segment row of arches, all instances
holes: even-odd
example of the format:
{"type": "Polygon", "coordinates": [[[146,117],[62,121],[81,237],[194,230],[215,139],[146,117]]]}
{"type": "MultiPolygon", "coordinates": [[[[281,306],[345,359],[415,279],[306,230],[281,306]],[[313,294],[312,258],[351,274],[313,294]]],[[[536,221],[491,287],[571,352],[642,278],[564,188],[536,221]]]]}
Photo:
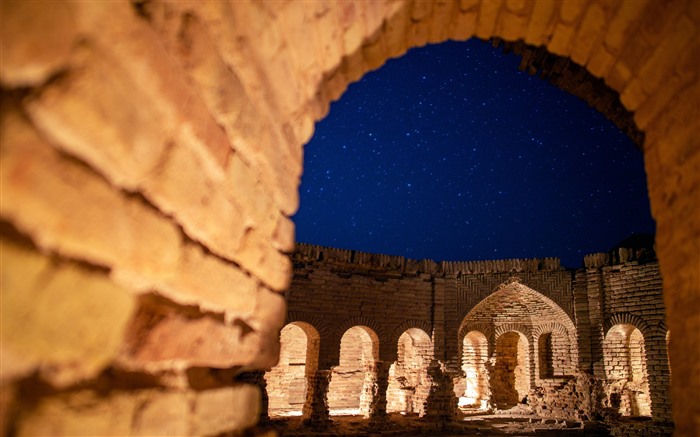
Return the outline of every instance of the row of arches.
{"type": "MultiPolygon", "coordinates": [[[[377,335],[370,327],[357,325],[347,330],[341,338],[339,362],[332,370],[327,395],[329,415],[361,415],[368,416],[376,387],[379,340],[377,335]]],[[[270,416],[284,416],[301,415],[308,400],[309,381],[318,366],[319,334],[313,326],[304,322],[292,322],[283,328],[280,335],[281,350],[279,364],[266,373],[265,377],[269,400],[268,407],[270,416]]],[[[397,360],[390,365],[388,372],[388,384],[386,390],[386,412],[394,412],[424,414],[429,387],[427,368],[433,354],[431,338],[420,328],[408,328],[399,338],[397,348],[397,360]]]]}
{"type": "MultiPolygon", "coordinates": [[[[507,409],[525,401],[531,389],[549,379],[569,379],[576,364],[571,362],[565,331],[548,331],[531,338],[516,330],[502,332],[492,341],[480,330],[470,330],[462,339],[461,373],[453,378],[453,389],[459,408],[465,411],[484,411],[492,407],[507,409]]],[[[332,368],[326,396],[329,415],[360,415],[368,418],[377,397],[382,364],[378,359],[379,337],[368,326],[354,326],[346,331],[341,339],[339,364],[332,368]]],[[[283,328],[280,335],[281,347],[279,364],[265,374],[269,415],[273,417],[301,415],[309,411],[311,380],[318,366],[320,336],[313,326],[304,322],[292,322],[283,328]]],[[[652,416],[644,335],[634,325],[622,323],[609,328],[603,343],[607,405],[627,416],[652,416]]],[[[398,339],[396,360],[388,365],[388,378],[383,395],[386,413],[426,415],[430,394],[435,391],[435,379],[430,372],[438,366],[430,336],[420,328],[408,328],[398,339]]]]}

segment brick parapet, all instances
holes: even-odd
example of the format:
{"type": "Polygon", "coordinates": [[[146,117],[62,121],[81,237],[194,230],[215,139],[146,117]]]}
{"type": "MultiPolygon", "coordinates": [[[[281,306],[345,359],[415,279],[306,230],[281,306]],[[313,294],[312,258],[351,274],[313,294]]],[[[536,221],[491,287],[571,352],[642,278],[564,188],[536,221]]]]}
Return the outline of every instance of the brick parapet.
{"type": "Polygon", "coordinates": [[[436,261],[427,259],[417,260],[399,256],[369,253],[360,251],[327,247],[302,243],[297,243],[296,249],[291,255],[293,262],[323,261],[340,265],[356,266],[367,271],[379,271],[405,273],[411,274],[424,273],[436,275],[447,275],[505,273],[516,272],[557,271],[563,270],[559,258],[508,259],[496,260],[468,261],[436,261]]]}

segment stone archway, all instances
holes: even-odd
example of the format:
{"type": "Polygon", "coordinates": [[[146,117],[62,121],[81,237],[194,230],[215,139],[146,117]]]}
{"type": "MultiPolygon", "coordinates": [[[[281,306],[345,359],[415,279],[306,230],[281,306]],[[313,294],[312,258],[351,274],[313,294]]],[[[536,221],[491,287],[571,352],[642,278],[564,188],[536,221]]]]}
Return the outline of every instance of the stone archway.
{"type": "Polygon", "coordinates": [[[308,397],[307,389],[309,375],[313,375],[318,365],[319,344],[320,338],[318,331],[312,326],[303,322],[292,322],[282,329],[280,335],[280,356],[278,364],[268,371],[265,375],[268,403],[268,412],[270,417],[302,415],[303,410],[308,397]]]}
{"type": "Polygon", "coordinates": [[[392,364],[389,371],[389,379],[386,396],[387,400],[387,412],[414,413],[421,416],[425,415],[427,402],[430,389],[430,382],[428,376],[428,368],[432,358],[432,343],[430,337],[420,328],[409,328],[400,335],[397,346],[397,361],[392,364]]]}
{"type": "MultiPolygon", "coordinates": [[[[155,293],[163,317],[160,343],[169,345],[175,356],[162,361],[154,350],[136,350],[118,358],[137,371],[156,366],[268,367],[276,361],[278,329],[284,324],[284,305],[279,295],[290,279],[290,264],[284,255],[295,243],[290,217],[296,209],[302,146],[312,135],[314,122],[325,115],[330,101],[340,96],[348,83],[412,47],[452,39],[501,37],[509,41],[520,40],[574,60],[615,90],[645,136],[644,153],[653,215],[657,222],[657,250],[663,275],[669,328],[677,333],[670,345],[676,432],[692,435],[700,405],[691,401],[700,389],[700,360],[697,350],[700,322],[695,315],[700,277],[698,184],[700,180],[699,113],[700,89],[696,59],[700,43],[698,3],[692,0],[627,2],[467,1],[319,2],[308,8],[301,2],[274,3],[256,2],[75,2],[69,3],[3,2],[3,59],[0,82],[9,97],[3,109],[2,219],[12,232],[2,232],[4,262],[26,273],[26,284],[47,276],[38,266],[66,262],[57,272],[76,276],[84,283],[80,293],[65,292],[69,307],[53,310],[50,321],[25,335],[60,347],[26,351],[22,335],[3,337],[3,350],[19,351],[20,360],[6,380],[14,382],[39,369],[55,369],[49,377],[63,387],[93,379],[131,343],[123,332],[151,333],[124,327],[135,313],[147,311],[140,293],[155,293]],[[109,324],[89,311],[94,300],[118,303],[119,316],[109,324]],[[85,338],[85,326],[99,326],[110,342],[93,348],[65,338],[85,338]],[[199,323],[208,327],[200,348],[191,349],[193,303],[199,323]],[[236,343],[222,340],[239,337],[240,325],[226,322],[239,319],[255,333],[236,343]],[[235,294],[220,284],[234,284],[235,294]]],[[[34,306],[36,292],[28,285],[14,284],[20,297],[7,309],[8,323],[14,315],[44,317],[34,306]]],[[[244,403],[253,400],[252,394],[238,394],[244,403]]]]}
{"type": "Polygon", "coordinates": [[[375,332],[366,326],[354,326],[347,330],[341,337],[339,365],[333,368],[328,391],[328,407],[331,415],[359,415],[368,416],[372,395],[372,386],[376,377],[375,363],[378,359],[379,341],[375,332]]]}
{"type": "Polygon", "coordinates": [[[648,380],[646,351],[642,331],[630,324],[619,324],[614,326],[606,333],[603,345],[606,378],[608,383],[607,392],[609,406],[618,410],[624,416],[651,416],[651,405],[648,380]]]}
{"type": "Polygon", "coordinates": [[[487,361],[489,356],[488,345],[488,341],[485,335],[478,331],[474,330],[467,333],[464,337],[462,351],[462,370],[464,373],[464,385],[463,389],[458,389],[457,383],[455,386],[456,393],[459,398],[458,407],[466,409],[477,409],[484,410],[488,408],[491,395],[489,383],[489,372],[487,366],[487,361]]]}
{"type": "MultiPolygon", "coordinates": [[[[499,408],[510,408],[523,401],[530,389],[546,385],[543,379],[570,375],[577,364],[577,339],[575,326],[570,318],[555,302],[538,292],[518,282],[503,283],[496,291],[474,306],[464,318],[460,328],[462,367],[465,371],[468,384],[470,375],[476,373],[480,377],[473,381],[480,393],[478,407],[483,408],[491,404],[499,408]],[[478,326],[481,331],[489,333],[490,338],[474,330],[478,326]],[[483,358],[487,351],[491,353],[488,363],[483,358]],[[546,338],[550,340],[548,351],[546,338]],[[478,348],[480,355],[473,352],[478,348]]],[[[461,404],[475,404],[474,396],[469,395],[467,386],[463,396],[459,394],[461,404]]]]}
{"type": "Polygon", "coordinates": [[[525,402],[530,388],[529,347],[527,338],[521,333],[514,331],[510,331],[500,335],[496,340],[493,369],[490,380],[492,396],[491,401],[498,409],[507,409],[525,402]]]}

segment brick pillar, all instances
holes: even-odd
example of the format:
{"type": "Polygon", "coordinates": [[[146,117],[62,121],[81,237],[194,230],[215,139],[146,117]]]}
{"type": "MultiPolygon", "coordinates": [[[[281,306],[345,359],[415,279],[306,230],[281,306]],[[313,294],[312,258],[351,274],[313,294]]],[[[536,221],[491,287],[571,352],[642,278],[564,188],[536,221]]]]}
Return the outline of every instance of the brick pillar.
{"type": "Polygon", "coordinates": [[[671,397],[667,395],[670,391],[670,370],[668,364],[668,358],[665,334],[654,334],[645,339],[645,346],[649,393],[651,408],[651,412],[653,420],[662,421],[672,421],[671,397]]]}
{"type": "Polygon", "coordinates": [[[456,378],[461,371],[461,358],[458,353],[460,349],[459,328],[462,320],[459,316],[459,299],[457,283],[457,279],[455,275],[446,275],[444,281],[444,300],[445,304],[444,309],[445,327],[444,331],[445,351],[444,361],[448,371],[454,373],[456,378]]]}
{"type": "MultiPolygon", "coordinates": [[[[578,343],[578,356],[579,358],[578,367],[588,373],[593,373],[593,364],[591,340],[591,334],[592,330],[589,315],[590,310],[589,305],[587,289],[587,278],[585,269],[579,269],[574,274],[573,288],[574,298],[574,306],[578,343]]],[[[574,366],[578,363],[572,363],[574,366]]]]}
{"type": "Polygon", "coordinates": [[[391,366],[391,362],[383,361],[379,361],[375,363],[375,378],[372,387],[372,396],[369,408],[369,416],[372,421],[382,421],[386,419],[387,415],[387,399],[386,397],[388,385],[389,371],[391,366]]]}
{"type": "Polygon", "coordinates": [[[594,376],[605,380],[605,375],[603,349],[603,342],[605,334],[604,329],[604,286],[601,267],[606,260],[601,259],[603,254],[594,254],[586,257],[584,261],[587,268],[587,279],[588,311],[590,331],[590,344],[591,358],[594,376]]]}
{"type": "Polygon", "coordinates": [[[433,330],[432,334],[433,352],[434,358],[443,362],[445,361],[446,349],[445,322],[445,280],[441,278],[432,278],[433,285],[432,308],[432,320],[433,330]]]}
{"type": "Polygon", "coordinates": [[[425,413],[427,417],[436,419],[441,422],[447,422],[453,420],[457,410],[458,401],[454,393],[454,389],[452,381],[454,375],[443,368],[437,360],[433,360],[428,367],[428,378],[430,382],[429,394],[426,402],[425,413]]]}
{"type": "Polygon", "coordinates": [[[306,401],[303,408],[303,415],[306,424],[315,427],[322,427],[328,425],[330,421],[328,402],[328,392],[331,375],[331,370],[317,370],[308,377],[306,401]]]}

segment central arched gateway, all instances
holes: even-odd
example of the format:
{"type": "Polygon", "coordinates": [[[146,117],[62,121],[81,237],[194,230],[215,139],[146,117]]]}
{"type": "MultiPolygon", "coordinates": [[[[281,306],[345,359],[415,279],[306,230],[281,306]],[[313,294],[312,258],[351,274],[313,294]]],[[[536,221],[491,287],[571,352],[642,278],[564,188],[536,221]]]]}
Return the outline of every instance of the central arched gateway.
{"type": "Polygon", "coordinates": [[[555,302],[527,286],[516,281],[502,285],[493,293],[476,305],[462,321],[459,336],[461,367],[465,375],[456,381],[456,386],[465,388],[462,393],[457,393],[460,397],[459,406],[463,409],[509,408],[526,401],[530,389],[543,384],[549,379],[567,377],[573,373],[578,361],[577,334],[572,320],[555,302]]]}

